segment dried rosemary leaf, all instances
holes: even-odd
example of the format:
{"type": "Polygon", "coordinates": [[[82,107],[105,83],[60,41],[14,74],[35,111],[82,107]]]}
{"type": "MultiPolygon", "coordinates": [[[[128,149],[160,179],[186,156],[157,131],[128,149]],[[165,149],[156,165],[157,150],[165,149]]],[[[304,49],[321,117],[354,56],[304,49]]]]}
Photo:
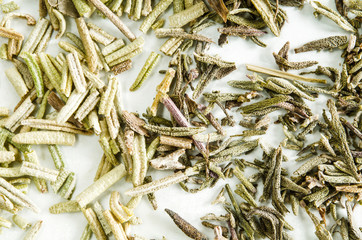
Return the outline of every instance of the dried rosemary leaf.
{"type": "Polygon", "coordinates": [[[29,229],[27,233],[23,239],[26,240],[34,240],[36,239],[42,225],[42,222],[44,221],[39,221],[37,222],[29,229]]]}
{"type": "MultiPolygon", "coordinates": [[[[224,1],[222,0],[208,0],[208,2],[214,11],[215,10],[218,14],[223,20],[225,22],[227,21],[227,17],[229,12],[228,8],[226,7],[224,1]]],[[[188,6],[185,8],[189,8],[190,7],[187,0],[186,2],[185,0],[185,6],[188,6]]],[[[192,0],[191,3],[192,5],[192,0]]]]}
{"type": "Polygon", "coordinates": [[[255,28],[244,26],[231,26],[233,27],[229,27],[219,28],[217,29],[219,33],[232,36],[261,36],[265,34],[266,34],[266,32],[255,28]]]}
{"type": "Polygon", "coordinates": [[[211,43],[213,42],[212,39],[209,38],[202,35],[196,34],[191,34],[186,32],[181,28],[176,28],[170,29],[164,28],[160,28],[155,30],[155,34],[157,38],[171,37],[175,37],[177,38],[194,40],[199,41],[207,42],[211,43]]]}
{"type": "Polygon", "coordinates": [[[49,131],[35,131],[31,132],[19,133],[14,136],[12,140],[16,143],[23,144],[49,144],[68,145],[74,145],[75,141],[75,135],[73,134],[63,132],[49,131]]]}
{"type": "Polygon", "coordinates": [[[164,127],[153,125],[146,124],[146,125],[142,126],[146,129],[150,131],[169,136],[191,136],[202,132],[206,130],[205,129],[204,127],[164,127]]]}
{"type": "Polygon", "coordinates": [[[263,109],[277,105],[278,103],[282,103],[292,99],[291,98],[291,97],[287,95],[278,95],[278,96],[260,101],[252,104],[246,105],[248,106],[243,106],[240,108],[245,114],[252,113],[255,111],[263,110],[263,109]]]}
{"type": "Polygon", "coordinates": [[[194,20],[201,16],[207,12],[208,12],[208,9],[204,2],[201,1],[192,6],[169,17],[169,21],[170,27],[181,27],[194,20]]]}
{"type": "Polygon", "coordinates": [[[172,2],[172,0],[160,0],[149,15],[148,15],[142,23],[139,29],[141,31],[144,33],[146,33],[156,20],[159,15],[166,11],[166,10],[172,2]]]}
{"type": "Polygon", "coordinates": [[[17,4],[13,1],[9,2],[5,4],[2,4],[1,7],[3,13],[8,13],[19,9],[20,8],[18,4],[17,4]]]}
{"type": "Polygon", "coordinates": [[[68,53],[66,57],[67,61],[68,69],[75,87],[77,90],[77,92],[82,93],[86,91],[86,87],[87,85],[83,71],[77,53],[68,53]]]}
{"type": "Polygon", "coordinates": [[[33,80],[35,88],[36,88],[37,96],[38,98],[42,98],[44,94],[44,88],[43,84],[42,73],[34,55],[26,52],[24,52],[23,55],[23,57],[29,70],[33,80]]]}
{"type": "Polygon", "coordinates": [[[86,206],[89,202],[93,201],[96,198],[111,186],[118,181],[123,178],[126,174],[125,166],[122,163],[104,175],[91,185],[79,194],[76,198],[76,200],[79,204],[82,207],[86,206]]]}
{"type": "Polygon", "coordinates": [[[53,9],[53,12],[56,18],[58,19],[59,23],[59,28],[58,33],[55,38],[57,39],[61,37],[65,33],[66,29],[66,21],[63,14],[58,11],[59,10],[53,9]]]}
{"type": "Polygon", "coordinates": [[[25,229],[30,227],[31,225],[28,221],[28,220],[19,215],[15,214],[14,214],[12,218],[13,222],[20,228],[23,230],[25,230],[25,229]]]}
{"type": "Polygon", "coordinates": [[[166,94],[169,90],[171,83],[174,77],[176,72],[174,69],[170,68],[169,68],[166,73],[164,78],[160,84],[158,85],[156,89],[157,93],[155,97],[150,110],[152,116],[155,116],[157,112],[159,103],[161,99],[163,94],[166,94]]]}
{"type": "Polygon", "coordinates": [[[184,172],[179,171],[173,174],[168,176],[151,182],[146,184],[144,184],[129,190],[125,192],[125,194],[133,197],[136,196],[140,196],[160,190],[169,186],[183,181],[187,179],[188,177],[197,173],[194,169],[190,168],[189,168],[184,172]]]}
{"type": "Polygon", "coordinates": [[[0,193],[8,198],[13,202],[18,205],[29,208],[37,212],[39,211],[38,207],[30,200],[28,196],[24,195],[21,191],[16,188],[11,184],[4,179],[0,177],[0,193]]]}
{"type": "Polygon", "coordinates": [[[200,232],[194,227],[189,223],[182,218],[176,213],[169,209],[165,209],[166,213],[170,216],[176,225],[189,237],[193,239],[200,240],[204,240],[208,239],[204,234],[200,232]]]}
{"type": "Polygon", "coordinates": [[[79,212],[81,209],[77,201],[73,200],[69,201],[61,202],[51,206],[49,209],[49,212],[53,214],[67,213],[70,212],[79,212]]]}
{"type": "Polygon", "coordinates": [[[44,35],[48,28],[49,24],[49,20],[48,20],[44,18],[40,19],[34,27],[32,31],[28,37],[19,55],[21,57],[23,57],[23,53],[27,52],[30,53],[34,53],[34,52],[38,45],[41,40],[41,37],[44,35]]]}
{"type": "Polygon", "coordinates": [[[295,53],[299,53],[304,52],[317,50],[318,51],[325,49],[329,49],[329,50],[346,45],[348,42],[348,37],[346,36],[333,36],[325,38],[309,42],[298,48],[294,49],[295,53]]]}
{"type": "Polygon", "coordinates": [[[310,67],[317,64],[319,63],[316,61],[312,61],[294,62],[290,62],[286,59],[280,56],[275,53],[273,53],[276,63],[284,69],[286,70],[290,69],[294,69],[296,70],[310,67]]]}
{"type": "Polygon", "coordinates": [[[105,6],[101,0],[89,0],[89,2],[90,2],[101,12],[119,29],[130,41],[134,41],[136,38],[134,34],[131,31],[120,19],[117,15],[115,15],[106,5],[105,6]]]}
{"type": "Polygon", "coordinates": [[[85,21],[84,18],[80,17],[82,18],[78,18],[75,20],[79,34],[81,38],[85,51],[87,64],[90,71],[90,72],[94,72],[96,71],[98,59],[94,44],[89,33],[89,31],[85,21]]]}
{"type": "Polygon", "coordinates": [[[258,142],[257,140],[255,141],[248,142],[231,147],[221,151],[217,154],[214,156],[219,157],[230,155],[233,156],[238,156],[244,153],[254,149],[258,146],[258,142]]]}
{"type": "MultiPolygon", "coordinates": [[[[105,56],[105,59],[108,64],[112,65],[111,62],[113,62],[118,59],[125,56],[126,55],[137,49],[142,47],[144,45],[144,41],[143,37],[138,37],[132,42],[124,47],[123,48],[121,44],[121,47],[119,50],[111,52],[111,53],[105,56]]],[[[128,60],[126,59],[122,61],[121,62],[128,60]]],[[[119,42],[122,44],[124,42],[119,42]]],[[[113,65],[115,65],[114,63],[113,65]]],[[[104,55],[104,52],[103,53],[104,55]]]]}
{"type": "Polygon", "coordinates": [[[313,8],[314,8],[316,12],[326,16],[327,17],[336,23],[342,28],[347,31],[356,32],[356,29],[342,16],[337,12],[331,9],[317,1],[312,1],[311,4],[313,8]]]}
{"type": "Polygon", "coordinates": [[[36,119],[26,119],[21,122],[22,125],[32,127],[32,128],[48,130],[59,131],[77,134],[83,134],[88,135],[92,134],[92,132],[85,129],[79,128],[76,126],[70,123],[64,123],[60,124],[55,121],[56,120],[36,119]]]}
{"type": "Polygon", "coordinates": [[[275,36],[279,36],[280,34],[280,29],[276,21],[276,14],[273,9],[269,1],[267,0],[251,0],[251,2],[259,13],[264,21],[275,36]]]}
{"type": "Polygon", "coordinates": [[[18,71],[17,68],[13,67],[6,70],[5,69],[5,74],[13,86],[20,97],[21,97],[25,96],[28,92],[29,91],[26,85],[22,76],[18,71]]]}
{"type": "Polygon", "coordinates": [[[160,157],[152,159],[149,161],[151,166],[156,169],[160,170],[173,169],[173,170],[178,169],[185,169],[185,166],[177,160],[185,153],[185,150],[184,149],[180,149],[163,157],[160,157]]]}
{"type": "Polygon", "coordinates": [[[154,53],[156,52],[151,52],[150,56],[149,56],[141,70],[136,79],[134,83],[131,85],[130,90],[131,91],[135,91],[140,88],[143,83],[148,77],[157,64],[162,55],[158,54],[154,53]]]}
{"type": "Polygon", "coordinates": [[[88,1],[82,0],[72,0],[73,3],[76,9],[80,16],[82,16],[87,15],[90,11],[91,13],[91,8],[87,2],[88,1]]]}
{"type": "Polygon", "coordinates": [[[92,23],[87,23],[87,25],[89,28],[89,32],[93,40],[98,42],[106,46],[112,43],[117,38],[104,31],[103,29],[92,23]]]}

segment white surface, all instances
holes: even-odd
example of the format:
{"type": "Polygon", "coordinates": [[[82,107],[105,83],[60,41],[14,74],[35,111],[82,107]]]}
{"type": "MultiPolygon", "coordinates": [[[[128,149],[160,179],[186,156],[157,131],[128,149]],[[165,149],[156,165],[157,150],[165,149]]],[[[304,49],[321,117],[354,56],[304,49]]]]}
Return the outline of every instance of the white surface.
{"type": "MultiPolygon", "coordinates": [[[[221,48],[216,45],[211,46],[210,54],[219,54],[223,59],[236,62],[238,69],[224,79],[210,83],[205,92],[217,89],[228,91],[238,91],[227,86],[226,81],[245,79],[246,70],[244,64],[253,64],[277,69],[272,53],[278,51],[286,41],[291,41],[291,50],[306,42],[324,37],[341,34],[349,34],[341,29],[333,22],[323,17],[319,19],[314,18],[312,8],[307,4],[302,10],[286,7],[282,7],[287,13],[289,19],[281,31],[281,36],[277,38],[271,34],[269,30],[267,35],[259,38],[269,46],[264,49],[247,40],[235,37],[229,37],[229,43],[221,48]]],[[[212,189],[208,189],[196,194],[186,194],[178,185],[167,188],[156,193],[159,208],[155,212],[145,197],[134,214],[143,220],[143,224],[132,228],[132,232],[150,239],[161,239],[163,235],[170,240],[187,238],[175,225],[163,209],[170,208],[179,214],[212,239],[213,235],[212,230],[203,227],[199,218],[210,212],[221,214],[225,213],[221,205],[210,205],[224,185],[225,181],[221,181],[212,189]]],[[[34,222],[41,219],[44,223],[37,239],[49,240],[79,239],[86,224],[86,220],[81,213],[50,215],[48,211],[49,206],[64,200],[50,191],[46,194],[41,194],[31,184],[28,195],[41,207],[40,213],[36,214],[26,209],[19,214],[34,222]]],[[[123,89],[122,99],[126,110],[142,113],[151,105],[155,92],[155,87],[162,79],[162,75],[158,74],[158,70],[166,69],[170,58],[163,55],[155,71],[139,90],[135,92],[127,91],[151,51],[157,50],[166,39],[156,39],[151,30],[145,37],[146,43],[142,54],[132,59],[134,68],[117,76],[123,89]]],[[[102,155],[102,151],[98,143],[98,137],[78,136],[74,147],[61,147],[67,167],[75,172],[78,180],[74,196],[91,184],[102,155]]],[[[300,210],[300,215],[296,217],[289,213],[286,218],[296,230],[289,232],[296,240],[311,239],[316,239],[312,222],[304,212],[300,210]]],[[[0,66],[0,105],[12,109],[20,99],[3,72],[12,65],[8,62],[2,60],[0,66]]],[[[290,54],[290,61],[309,60],[318,60],[321,65],[335,67],[339,69],[342,61],[340,57],[341,51],[312,53],[290,54]]],[[[273,125],[263,139],[275,148],[284,138],[280,125],[273,125]]],[[[128,197],[123,195],[124,191],[132,187],[123,180],[115,185],[100,198],[104,207],[108,208],[109,193],[113,190],[120,191],[123,204],[128,201],[128,197]]],[[[25,232],[15,226],[10,229],[3,229],[0,239],[13,240],[24,238],[25,232]]],[[[16,0],[21,6],[20,12],[31,13],[34,17],[38,16],[38,1],[16,0]]],[[[118,37],[126,38],[107,20],[93,17],[90,21],[102,26],[106,30],[118,37]]],[[[50,155],[45,147],[34,147],[39,155],[41,164],[47,167],[54,168],[50,155]]],[[[284,150],[290,158],[289,162],[283,164],[289,171],[290,175],[301,163],[294,163],[295,151],[284,150]]],[[[12,26],[27,36],[32,28],[25,26],[25,20],[14,20],[12,26]]],[[[311,104],[314,112],[320,115],[325,105],[326,99],[322,96],[311,104]]],[[[127,17],[121,17],[138,37],[142,34],[137,30],[142,21],[136,22],[128,21],[127,17]]],[[[218,34],[215,26],[201,32],[217,42],[218,34]]],[[[48,53],[55,54],[62,50],[57,46],[57,42],[53,39],[47,50],[48,53]]],[[[155,180],[172,172],[163,172],[151,170],[149,172],[155,180]]],[[[241,158],[249,160],[262,157],[259,150],[241,158]]],[[[67,19],[68,26],[67,30],[77,34],[77,30],[71,19],[67,19]]],[[[361,224],[362,220],[361,208],[357,208],[355,212],[356,223],[361,224]]],[[[243,130],[237,125],[233,130],[233,134],[243,130]]],[[[313,141],[319,136],[307,136],[308,140],[313,141]]],[[[335,1],[322,1],[332,6],[335,1]]],[[[218,110],[215,116],[222,117],[222,113],[218,110]]],[[[232,113],[238,121],[240,114],[232,113]]],[[[272,121],[276,121],[276,114],[272,114],[272,121]]],[[[252,174],[248,168],[245,174],[248,176],[252,174]]],[[[341,209],[340,216],[346,214],[341,209]]],[[[333,220],[327,222],[333,225],[333,220]]],[[[260,182],[259,189],[263,186],[260,182]]],[[[7,217],[11,215],[4,213],[7,217]]],[[[1,39],[1,43],[6,41],[1,39]]]]}

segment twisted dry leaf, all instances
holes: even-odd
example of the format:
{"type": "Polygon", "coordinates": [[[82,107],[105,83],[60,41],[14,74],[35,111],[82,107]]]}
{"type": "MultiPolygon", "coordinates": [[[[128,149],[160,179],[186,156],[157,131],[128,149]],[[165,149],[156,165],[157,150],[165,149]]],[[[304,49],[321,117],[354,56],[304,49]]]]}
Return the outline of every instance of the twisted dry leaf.
{"type": "Polygon", "coordinates": [[[223,0],[207,0],[207,1],[210,5],[219,15],[223,20],[225,23],[227,20],[227,16],[229,12],[229,11],[226,7],[223,0]]]}
{"type": "Polygon", "coordinates": [[[79,16],[79,14],[74,5],[72,0],[48,0],[50,6],[51,6],[56,9],[63,14],[74,18],[78,18],[79,16]]]}

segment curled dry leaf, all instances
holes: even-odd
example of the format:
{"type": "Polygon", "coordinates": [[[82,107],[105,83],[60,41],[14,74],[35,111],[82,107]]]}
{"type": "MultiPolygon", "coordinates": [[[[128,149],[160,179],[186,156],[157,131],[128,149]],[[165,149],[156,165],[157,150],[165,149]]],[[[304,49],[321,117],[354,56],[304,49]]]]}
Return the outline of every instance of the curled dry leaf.
{"type": "Polygon", "coordinates": [[[56,9],[63,14],[74,18],[78,18],[79,16],[78,12],[75,7],[72,0],[48,0],[50,6],[51,6],[56,9]]]}
{"type": "Polygon", "coordinates": [[[207,0],[207,1],[210,5],[219,15],[223,20],[225,23],[227,20],[227,16],[229,12],[229,10],[227,9],[223,0],[207,0]]]}

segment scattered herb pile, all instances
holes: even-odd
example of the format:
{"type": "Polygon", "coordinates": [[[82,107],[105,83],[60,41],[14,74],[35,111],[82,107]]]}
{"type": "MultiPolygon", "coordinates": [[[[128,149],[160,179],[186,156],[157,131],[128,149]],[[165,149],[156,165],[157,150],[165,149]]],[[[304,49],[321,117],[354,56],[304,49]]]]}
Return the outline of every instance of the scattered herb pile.
{"type": "MultiPolygon", "coordinates": [[[[293,62],[289,60],[289,41],[274,56],[279,70],[250,65],[245,66],[254,73],[245,80],[228,81],[231,87],[240,89],[240,93],[204,92],[205,87],[212,81],[223,78],[236,69],[235,63],[207,54],[207,49],[213,41],[199,32],[206,28],[219,23],[219,45],[227,44],[229,36],[247,38],[261,46],[265,46],[261,39],[267,28],[277,37],[288,17],[280,5],[303,7],[303,0],[237,0],[225,1],[161,0],[154,3],[150,0],[39,0],[39,20],[25,13],[11,12],[19,8],[15,1],[0,5],[4,14],[0,24],[0,36],[9,40],[0,47],[0,57],[15,64],[4,72],[21,99],[12,113],[6,108],[0,107],[0,208],[13,214],[12,222],[0,216],[0,226],[10,228],[13,222],[22,229],[28,229],[24,239],[35,239],[43,221],[31,224],[20,215],[22,208],[39,209],[26,194],[28,185],[33,183],[42,194],[51,190],[66,200],[49,208],[50,213],[82,212],[88,223],[80,239],[90,239],[93,233],[97,239],[107,239],[112,233],[116,239],[146,239],[131,232],[129,226],[140,223],[140,218],[132,213],[144,195],[154,208],[158,209],[154,192],[177,183],[184,191],[194,193],[213,186],[221,179],[236,177],[239,183],[235,186],[226,185],[211,204],[222,204],[226,214],[219,216],[211,213],[201,218],[203,225],[214,230],[216,240],[231,239],[291,239],[287,232],[294,228],[283,219],[290,210],[296,215],[301,208],[307,212],[315,226],[315,235],[321,240],[332,239],[339,233],[343,239],[362,239],[361,229],[357,228],[352,218],[353,207],[362,201],[362,109],[361,105],[362,55],[362,37],[358,34],[362,21],[362,2],[357,0],[335,0],[337,12],[316,1],[311,2],[315,15],[332,20],[350,34],[343,36],[333,36],[313,41],[294,49],[295,53],[313,51],[342,49],[344,62],[341,69],[318,65],[316,61],[293,62]],[[151,31],[159,38],[168,38],[159,50],[151,53],[130,89],[135,92],[151,74],[163,54],[172,57],[167,70],[159,72],[165,75],[157,87],[153,103],[142,116],[121,108],[117,75],[132,68],[132,58],[141,53],[146,40],[141,36],[136,36],[121,20],[120,15],[126,15],[133,20],[141,20],[140,30],[144,33],[151,31]],[[76,196],[72,196],[76,183],[76,176],[64,163],[59,145],[74,145],[77,134],[97,135],[104,153],[92,184],[76,196]],[[269,112],[280,112],[276,124],[282,124],[285,138],[276,149],[269,147],[258,138],[266,133],[271,121],[269,112]],[[124,193],[112,192],[109,198],[109,210],[96,201],[100,195],[123,177],[135,186],[124,193]],[[116,37],[87,20],[97,13],[108,18],[128,40],[116,37]],[[54,170],[41,166],[37,154],[31,147],[35,144],[46,144],[54,162],[54,170]],[[283,164],[287,159],[282,149],[292,149],[303,163],[290,177],[283,164]],[[327,111],[323,110],[321,116],[313,114],[306,101],[314,101],[320,93],[328,96],[327,111]],[[22,18],[33,28],[30,36],[24,36],[12,28],[12,18],[22,18]],[[62,52],[53,57],[45,52],[55,30],[62,52]],[[248,129],[229,137],[223,126],[235,126],[233,114],[241,116],[240,125],[248,129]],[[240,158],[260,147],[264,153],[252,162],[240,158]],[[171,173],[162,179],[152,179],[151,173],[155,170],[167,170],[171,173]],[[286,72],[291,69],[298,70],[317,65],[316,70],[298,75],[286,72]],[[73,19],[77,27],[78,35],[67,31],[66,19],[73,19]],[[306,146],[306,137],[311,133],[321,135],[319,140],[306,146]],[[173,14],[166,20],[161,16],[172,4],[173,14]],[[327,76],[328,80],[303,76],[310,73],[327,76]],[[248,178],[244,174],[247,168],[252,168],[257,172],[248,178]],[[169,112],[170,117],[163,117],[158,110],[163,107],[169,112]],[[213,114],[220,109],[226,116],[219,120],[213,114]],[[119,194],[129,195],[130,201],[121,203],[119,194]],[[341,216],[336,211],[343,206],[347,217],[341,216]],[[257,199],[257,187],[261,183],[263,191],[257,199]],[[101,72],[106,75],[105,79],[99,77],[101,72]],[[166,21],[170,28],[162,28],[166,21]],[[199,103],[201,99],[205,100],[206,105],[199,103]]],[[[171,209],[164,209],[177,226],[191,239],[209,239],[171,209]]]]}

